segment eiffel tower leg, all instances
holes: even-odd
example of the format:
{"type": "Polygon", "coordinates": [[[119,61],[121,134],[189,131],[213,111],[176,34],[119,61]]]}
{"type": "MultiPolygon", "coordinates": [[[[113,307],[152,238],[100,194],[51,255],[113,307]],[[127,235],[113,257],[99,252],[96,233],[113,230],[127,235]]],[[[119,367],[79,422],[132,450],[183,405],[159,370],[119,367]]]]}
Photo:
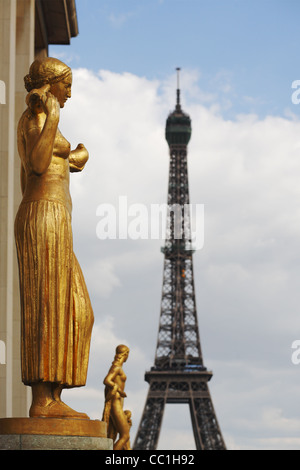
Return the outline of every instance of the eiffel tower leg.
{"type": "Polygon", "coordinates": [[[133,450],[155,450],[157,446],[161,427],[165,404],[165,400],[164,397],[155,397],[151,396],[151,392],[150,390],[145,404],[143,413],[133,447],[133,450]]]}
{"type": "Polygon", "coordinates": [[[191,419],[194,437],[195,441],[196,449],[199,450],[203,450],[204,448],[204,444],[202,441],[200,429],[198,421],[199,421],[196,416],[196,406],[195,400],[196,399],[192,398],[189,403],[191,419]]]}
{"type": "Polygon", "coordinates": [[[208,396],[199,398],[199,397],[192,396],[190,402],[190,410],[194,436],[197,450],[226,450],[226,448],[217,420],[212,401],[208,390],[208,396]]]}

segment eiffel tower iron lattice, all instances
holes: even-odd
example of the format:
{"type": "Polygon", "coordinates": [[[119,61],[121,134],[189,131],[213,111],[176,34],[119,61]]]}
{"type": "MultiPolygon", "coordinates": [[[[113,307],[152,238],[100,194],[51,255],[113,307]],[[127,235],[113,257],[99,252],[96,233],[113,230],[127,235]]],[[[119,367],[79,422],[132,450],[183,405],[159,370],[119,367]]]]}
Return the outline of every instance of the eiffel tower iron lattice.
{"type": "Polygon", "coordinates": [[[196,450],[225,450],[226,448],[216,416],[208,385],[213,374],[204,367],[199,335],[194,286],[190,213],[187,209],[189,202],[189,193],[187,159],[187,146],[191,136],[191,121],[189,116],[182,111],[180,102],[179,69],[177,69],[177,101],[175,109],[168,117],[166,124],[166,138],[170,151],[170,159],[168,204],[169,208],[166,241],[163,249],[164,257],[164,269],[160,320],[154,366],[145,375],[145,380],[150,384],[144,409],[133,446],[133,450],[156,450],[166,403],[185,403],[189,405],[196,450]]]}

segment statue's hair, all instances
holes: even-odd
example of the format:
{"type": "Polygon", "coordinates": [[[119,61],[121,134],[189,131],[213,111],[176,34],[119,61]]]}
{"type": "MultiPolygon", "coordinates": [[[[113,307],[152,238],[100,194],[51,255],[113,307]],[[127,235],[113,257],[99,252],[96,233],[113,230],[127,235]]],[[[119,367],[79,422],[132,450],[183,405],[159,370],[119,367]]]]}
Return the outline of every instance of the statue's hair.
{"type": "Polygon", "coordinates": [[[38,59],[34,61],[31,65],[29,70],[29,74],[24,77],[25,87],[28,92],[36,88],[38,89],[45,85],[57,83],[71,73],[71,69],[65,64],[59,60],[55,58],[45,57],[47,58],[38,59]]]}
{"type": "Polygon", "coordinates": [[[126,345],[120,344],[122,345],[118,345],[116,349],[115,360],[116,360],[122,357],[126,354],[129,353],[129,349],[126,345]]]}

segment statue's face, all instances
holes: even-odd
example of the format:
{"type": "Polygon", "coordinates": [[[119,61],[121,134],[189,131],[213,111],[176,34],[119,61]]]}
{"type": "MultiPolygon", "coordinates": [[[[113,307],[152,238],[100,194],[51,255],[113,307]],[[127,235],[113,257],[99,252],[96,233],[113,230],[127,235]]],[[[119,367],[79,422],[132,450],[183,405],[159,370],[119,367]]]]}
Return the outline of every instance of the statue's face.
{"type": "Polygon", "coordinates": [[[61,108],[63,108],[65,103],[71,96],[72,76],[71,72],[70,74],[60,81],[56,83],[51,85],[50,92],[57,98],[61,108]]]}
{"type": "Polygon", "coordinates": [[[129,356],[129,351],[126,351],[125,355],[124,356],[124,362],[126,362],[129,356]]]}

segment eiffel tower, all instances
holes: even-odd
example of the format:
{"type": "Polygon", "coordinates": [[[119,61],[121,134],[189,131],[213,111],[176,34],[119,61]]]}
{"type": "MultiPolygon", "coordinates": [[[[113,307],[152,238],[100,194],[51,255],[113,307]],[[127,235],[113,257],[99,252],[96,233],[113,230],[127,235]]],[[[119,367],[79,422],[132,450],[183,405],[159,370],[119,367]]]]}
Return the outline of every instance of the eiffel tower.
{"type": "Polygon", "coordinates": [[[154,366],[145,373],[145,380],[150,384],[143,413],[133,446],[133,450],[156,450],[163,418],[165,403],[185,403],[189,405],[196,450],[226,450],[224,442],[214,409],[208,385],[213,374],[204,367],[200,344],[194,286],[190,213],[187,209],[189,202],[189,193],[187,159],[187,146],[191,136],[191,118],[182,111],[180,102],[179,69],[177,67],[177,100],[175,110],[168,116],[165,134],[169,147],[170,158],[168,204],[169,209],[166,241],[163,249],[164,257],[164,269],[160,321],[154,366]]]}

